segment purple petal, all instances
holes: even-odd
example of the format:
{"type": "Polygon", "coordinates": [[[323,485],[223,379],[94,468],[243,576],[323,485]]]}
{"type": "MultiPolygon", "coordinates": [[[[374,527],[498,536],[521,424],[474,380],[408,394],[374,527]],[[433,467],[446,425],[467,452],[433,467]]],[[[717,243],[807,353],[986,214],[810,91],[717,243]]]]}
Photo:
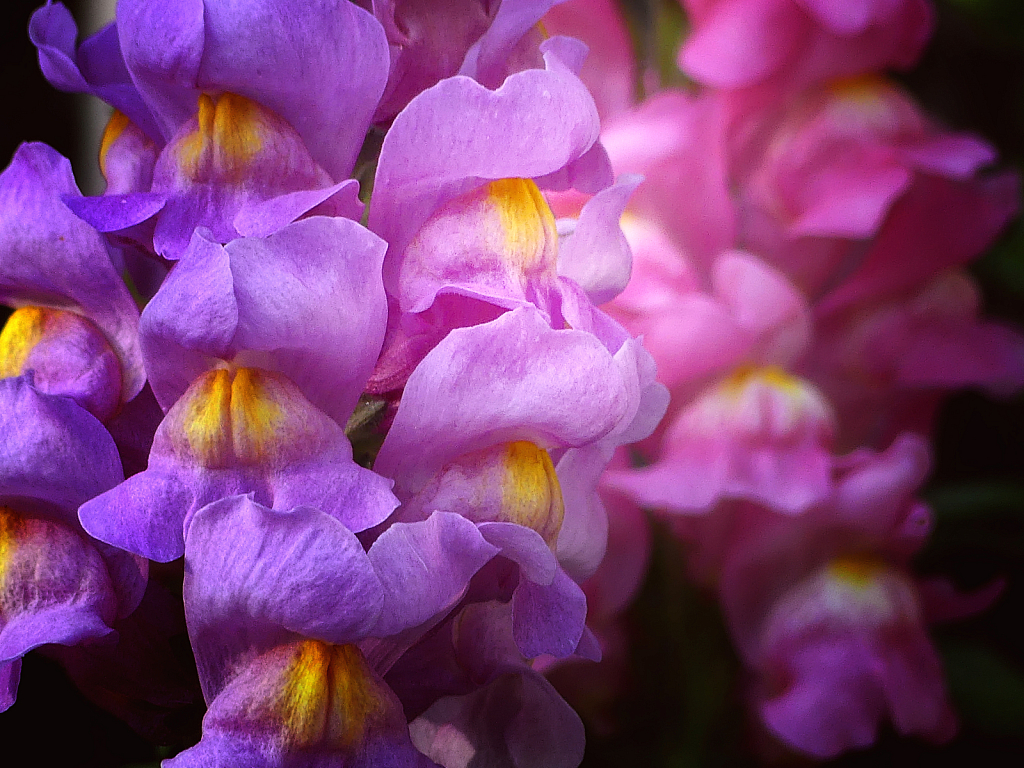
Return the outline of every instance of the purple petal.
{"type": "Polygon", "coordinates": [[[512,603],[514,636],[518,647],[527,659],[547,654],[560,658],[573,654],[580,642],[586,622],[586,597],[578,585],[560,569],[550,585],[542,585],[526,580],[521,580],[514,593],[512,603]]]}
{"type": "Polygon", "coordinates": [[[130,0],[117,5],[117,28],[125,63],[141,95],[151,109],[164,140],[170,138],[179,126],[194,113],[197,95],[194,91],[203,53],[204,15],[204,0],[185,0],[163,4],[130,0]]]}
{"type": "Polygon", "coordinates": [[[541,674],[525,670],[501,676],[484,688],[466,696],[442,698],[409,726],[415,745],[429,757],[450,768],[479,765],[497,768],[576,768],[583,759],[585,733],[582,721],[541,674]]]}
{"type": "MultiPolygon", "coordinates": [[[[562,63],[567,69],[579,76],[590,51],[589,46],[580,39],[564,35],[556,35],[545,40],[540,44],[540,50],[542,54],[549,54],[562,63]]],[[[556,0],[552,6],[565,0],[556,0]]]]}
{"type": "Polygon", "coordinates": [[[832,757],[847,749],[868,747],[874,740],[884,705],[877,683],[866,671],[873,664],[869,649],[851,640],[844,642],[811,644],[793,651],[788,674],[795,678],[778,694],[759,702],[759,713],[770,731],[789,745],[820,759],[832,757]]]}
{"type": "Polygon", "coordinates": [[[63,91],[92,94],[105,101],[127,116],[153,138],[160,137],[151,113],[134,85],[123,60],[118,39],[116,25],[108,25],[84,42],[75,54],[75,46],[78,30],[71,14],[60,2],[39,8],[33,15],[29,24],[29,37],[38,50],[40,68],[51,85],[63,91]]]}
{"type": "Polygon", "coordinates": [[[298,461],[281,469],[270,479],[275,507],[281,509],[302,505],[315,507],[331,515],[352,531],[361,532],[382,523],[399,504],[391,491],[392,481],[353,463],[350,443],[339,428],[335,444],[312,455],[305,461],[298,461]]]}
{"type": "Polygon", "coordinates": [[[469,602],[459,612],[454,620],[455,624],[449,640],[455,652],[458,666],[476,685],[489,682],[509,671],[523,668],[530,662],[522,656],[513,636],[512,608],[510,602],[493,601],[469,602]]]}
{"type": "Polygon", "coordinates": [[[62,199],[66,206],[81,219],[100,232],[108,233],[124,231],[156,216],[166,206],[167,198],[162,194],[140,193],[127,193],[88,197],[79,197],[69,196],[62,199]]]}
{"type": "Polygon", "coordinates": [[[475,525],[459,515],[436,511],[427,520],[414,523],[395,523],[385,530],[369,550],[369,558],[384,587],[384,609],[372,634],[383,637],[396,634],[406,629],[419,626],[451,609],[463,595],[473,575],[497,553],[497,549],[483,538],[475,525]]]}
{"type": "Polygon", "coordinates": [[[154,226],[152,247],[158,254],[175,261],[187,249],[194,230],[206,227],[218,242],[227,243],[240,235],[234,224],[240,215],[251,215],[253,208],[258,209],[256,224],[264,235],[272,234],[337,192],[356,183],[333,186],[330,176],[314,161],[300,136],[286,121],[260,104],[236,94],[200,95],[197,114],[183,125],[160,154],[153,169],[151,192],[164,195],[168,201],[154,226]]]}
{"type": "Polygon", "coordinates": [[[147,559],[93,539],[90,543],[104,560],[118,604],[117,618],[122,619],[131,614],[141,603],[149,583],[149,563],[147,559]]]}
{"type": "MultiPolygon", "coordinates": [[[[396,119],[384,142],[378,166],[368,226],[387,240],[396,255],[402,252],[422,224],[440,205],[491,180],[510,178],[534,178],[553,173],[584,154],[597,141],[599,125],[594,101],[578,78],[565,71],[528,70],[511,76],[494,92],[463,76],[445,80],[417,96],[396,119]],[[504,126],[500,133],[494,133],[494,125],[504,126]]],[[[390,284],[399,265],[392,265],[387,277],[390,284]]]]}
{"type": "Polygon", "coordinates": [[[390,58],[384,31],[373,17],[353,3],[342,0],[319,0],[298,6],[286,0],[263,0],[240,7],[235,3],[206,1],[207,41],[198,85],[233,91],[263,103],[290,123],[301,135],[314,159],[336,179],[348,178],[387,80],[390,58]]]}
{"type": "Polygon", "coordinates": [[[543,585],[551,584],[558,572],[558,563],[544,539],[535,531],[524,526],[511,523],[491,522],[478,525],[480,532],[489,543],[500,549],[501,555],[515,562],[519,566],[524,577],[530,581],[543,585]]]}
{"type": "Polygon", "coordinates": [[[252,492],[256,502],[280,509],[311,505],[336,518],[350,530],[361,531],[385,520],[397,505],[388,480],[355,464],[346,434],[336,422],[308,402],[291,382],[281,375],[255,369],[242,368],[232,371],[220,369],[202,375],[168,413],[155,434],[148,469],[84,505],[79,512],[84,525],[94,537],[154,560],[167,561],[182,555],[183,532],[195,510],[226,496],[252,492]]]}
{"type": "Polygon", "coordinates": [[[126,61],[139,87],[162,122],[167,138],[194,114],[198,91],[235,93],[263,104],[289,123],[299,133],[315,160],[337,180],[348,177],[386,82],[389,66],[389,54],[383,29],[370,14],[346,0],[320,0],[300,6],[278,0],[259,0],[241,5],[220,0],[161,1],[128,0],[118,5],[118,21],[126,61]]]}
{"type": "Polygon", "coordinates": [[[529,31],[535,27],[549,9],[563,0],[522,0],[518,2],[502,3],[485,33],[467,52],[459,74],[471,77],[488,87],[495,88],[504,80],[509,68],[509,59],[515,47],[529,31]]]}
{"type": "Polygon", "coordinates": [[[57,518],[77,528],[75,513],[80,504],[114,486],[123,479],[120,462],[113,439],[93,416],[68,398],[40,393],[31,384],[30,376],[0,380],[0,468],[0,499],[20,498],[56,507],[57,518]]]}
{"type": "Polygon", "coordinates": [[[354,646],[334,647],[308,640],[279,646],[238,665],[231,680],[213,699],[203,722],[203,737],[199,744],[164,765],[181,767],[185,766],[293,766],[297,768],[323,768],[330,765],[358,768],[427,768],[434,765],[412,747],[401,703],[354,646]]]}
{"type": "Polygon", "coordinates": [[[183,526],[186,515],[197,507],[195,495],[175,474],[151,470],[133,476],[111,490],[84,503],[79,510],[79,518],[84,529],[93,537],[103,542],[158,562],[169,562],[182,556],[184,552],[183,526]]]}
{"type": "Polygon", "coordinates": [[[589,661],[600,662],[602,659],[602,650],[600,642],[597,637],[589,628],[585,626],[579,643],[574,652],[575,656],[589,661]]]}
{"type": "Polygon", "coordinates": [[[558,269],[560,275],[573,279],[585,290],[595,305],[609,301],[622,292],[629,280],[632,264],[632,253],[618,222],[630,197],[640,182],[640,178],[630,177],[599,193],[586,203],[571,235],[560,243],[558,269]]]}
{"type": "Polygon", "coordinates": [[[573,446],[589,443],[608,433],[623,416],[629,399],[613,358],[593,335],[574,330],[552,331],[536,310],[522,307],[483,325],[454,330],[430,352],[409,378],[398,413],[375,463],[377,472],[395,479],[398,498],[418,490],[451,459],[481,448],[512,440],[529,440],[541,445],[573,446]]]}
{"type": "Polygon", "coordinates": [[[0,574],[4,587],[0,600],[0,663],[12,660],[43,644],[52,643],[71,645],[109,635],[113,630],[107,625],[115,618],[116,602],[103,558],[81,537],[65,526],[51,521],[25,517],[4,507],[0,512],[0,574]]]}
{"type": "Polygon", "coordinates": [[[604,557],[608,542],[608,517],[597,491],[598,480],[610,460],[612,451],[604,445],[599,445],[567,450],[559,461],[557,469],[565,511],[555,550],[559,563],[574,578],[581,580],[592,575],[604,557]]]}
{"type": "Polygon", "coordinates": [[[0,712],[4,712],[16,702],[18,685],[20,680],[21,664],[21,659],[20,658],[7,662],[0,662],[0,712]]]}
{"type": "Polygon", "coordinates": [[[358,199],[359,183],[351,179],[326,188],[293,192],[243,207],[234,220],[234,227],[240,235],[247,237],[266,237],[281,229],[285,225],[312,211],[316,215],[345,217],[357,221],[361,219],[365,205],[358,199]]]}
{"type": "Polygon", "coordinates": [[[187,620],[205,694],[210,701],[225,681],[233,656],[273,646],[283,630],[332,643],[352,642],[368,635],[384,605],[384,591],[371,563],[355,535],[330,516],[308,507],[281,513],[259,505],[246,496],[235,496],[210,504],[195,514],[189,529],[185,550],[186,573],[184,589],[187,620]]]}
{"type": "Polygon", "coordinates": [[[299,221],[266,238],[243,238],[220,247],[197,234],[185,255],[145,310],[142,331],[154,394],[164,408],[176,401],[199,373],[209,367],[208,357],[227,359],[246,352],[258,353],[259,366],[286,374],[313,403],[344,425],[352,412],[379,353],[386,322],[386,300],[379,275],[386,243],[349,219],[316,217],[299,221]]]}
{"type": "Polygon", "coordinates": [[[164,409],[170,408],[208,366],[207,357],[224,358],[229,356],[230,343],[238,327],[238,311],[228,253],[223,247],[205,238],[197,231],[187,252],[171,271],[143,313],[140,323],[142,346],[152,389],[157,400],[164,409]]]}
{"type": "Polygon", "coordinates": [[[557,171],[537,178],[538,185],[544,190],[561,191],[573,189],[586,194],[595,194],[611,185],[615,178],[609,155],[601,142],[595,142],[586,152],[557,171]]]}
{"type": "Polygon", "coordinates": [[[69,397],[102,421],[108,420],[119,410],[122,387],[120,362],[104,336],[94,323],[75,313],[35,306],[24,306],[14,312],[0,333],[0,376],[9,377],[32,371],[34,386],[43,393],[69,397]]]}
{"type": "Polygon", "coordinates": [[[548,204],[536,184],[525,179],[509,179],[491,182],[448,203],[426,221],[403,255],[396,288],[402,311],[408,313],[422,313],[432,305],[440,292],[458,294],[509,308],[535,303],[550,290],[555,274],[558,243],[556,223],[548,204]]]}

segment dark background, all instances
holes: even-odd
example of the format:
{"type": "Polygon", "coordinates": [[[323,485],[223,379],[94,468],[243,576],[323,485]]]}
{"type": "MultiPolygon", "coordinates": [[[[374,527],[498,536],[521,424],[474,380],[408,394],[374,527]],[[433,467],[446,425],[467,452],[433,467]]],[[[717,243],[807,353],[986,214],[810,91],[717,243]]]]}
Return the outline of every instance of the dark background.
{"type": "MultiPolygon", "coordinates": [[[[950,574],[962,587],[975,587],[995,576],[1005,576],[1009,586],[995,607],[983,616],[935,631],[962,726],[959,737],[942,748],[884,733],[874,748],[833,761],[836,766],[968,765],[981,766],[1024,765],[1024,398],[995,402],[969,391],[952,397],[944,407],[936,437],[936,466],[927,495],[937,512],[937,531],[919,563],[920,571],[950,574]]],[[[574,702],[589,723],[586,765],[592,768],[800,765],[811,764],[773,744],[745,717],[740,694],[743,680],[712,601],[687,585],[678,568],[680,553],[667,535],[657,544],[652,573],[629,617],[635,671],[615,702],[584,697],[574,702]]],[[[1003,163],[1024,169],[1024,4],[1017,0],[940,0],[938,30],[918,68],[900,77],[926,107],[952,128],[976,131],[997,145],[1003,163]]],[[[20,765],[14,754],[29,750],[27,764],[41,768],[148,766],[189,744],[185,741],[158,748],[82,697],[55,663],[34,652],[25,659],[17,704],[0,716],[0,742],[4,747],[3,765],[20,765]]],[[[0,103],[7,105],[0,123],[0,155],[5,165],[20,141],[44,141],[72,159],[79,170],[96,161],[78,129],[83,97],[57,93],[42,79],[25,29],[36,2],[8,0],[0,36],[0,103]]],[[[987,311],[1024,327],[1024,225],[1018,224],[973,268],[985,291],[987,311]]],[[[625,0],[631,21],[649,55],[668,62],[672,52],[651,47],[681,24],[674,0],[625,0]]],[[[80,20],[84,3],[67,3],[80,20]]]]}

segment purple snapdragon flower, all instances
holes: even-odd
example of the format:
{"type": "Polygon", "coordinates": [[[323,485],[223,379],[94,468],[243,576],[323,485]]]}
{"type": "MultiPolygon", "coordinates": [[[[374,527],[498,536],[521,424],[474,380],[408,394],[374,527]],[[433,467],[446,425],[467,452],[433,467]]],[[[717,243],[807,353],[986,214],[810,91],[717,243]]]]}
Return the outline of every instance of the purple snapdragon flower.
{"type": "Polygon", "coordinates": [[[391,525],[366,553],[354,534],[330,515],[305,506],[278,512],[254,502],[251,496],[226,497],[198,511],[186,534],[184,591],[186,616],[208,710],[201,743],[168,762],[167,766],[250,765],[433,766],[412,747],[401,702],[382,677],[424,630],[441,620],[465,593],[471,577],[496,553],[470,522],[454,514],[438,513],[419,523],[391,525]]]}
{"type": "Polygon", "coordinates": [[[595,570],[604,551],[607,522],[596,494],[596,480],[617,444],[632,439],[627,433],[638,429],[645,437],[664,410],[663,389],[653,383],[653,371],[637,363],[639,348],[627,343],[613,356],[593,334],[575,330],[552,330],[537,309],[524,306],[483,325],[454,330],[425,358],[409,378],[397,414],[376,461],[375,470],[396,481],[395,491],[402,503],[394,519],[417,521],[436,509],[461,514],[476,523],[485,538],[518,566],[521,578],[512,595],[516,642],[528,658],[547,653],[561,657],[575,652],[583,638],[586,599],[566,569],[581,579],[595,570]]]}
{"type": "Polygon", "coordinates": [[[0,176],[0,301],[18,308],[3,332],[1,376],[16,376],[30,369],[36,370],[36,385],[43,391],[70,396],[104,421],[140,392],[146,379],[138,337],[139,311],[112,261],[112,252],[100,234],[74,215],[63,201],[81,200],[68,160],[43,144],[25,144],[18,150],[10,166],[0,176]]]}
{"type": "Polygon", "coordinates": [[[551,40],[543,46],[547,70],[530,69],[512,75],[493,92],[466,76],[447,79],[417,96],[394,121],[381,149],[368,225],[390,243],[383,274],[391,305],[388,340],[370,388],[378,392],[399,388],[419,359],[452,328],[486,322],[506,310],[523,306],[539,307],[555,329],[574,324],[573,307],[592,312],[591,299],[603,301],[620,292],[629,276],[630,253],[617,221],[637,179],[626,179],[614,186],[606,155],[598,140],[599,124],[593,100],[570,66],[559,57],[565,52],[551,40]],[[595,196],[577,222],[556,222],[543,191],[572,188],[595,196]]]}
{"type": "Polygon", "coordinates": [[[200,743],[168,762],[166,766],[376,766],[433,766],[412,746],[400,703],[357,644],[370,635],[385,605],[385,592],[366,553],[355,536],[338,521],[312,508],[297,508],[286,512],[272,511],[241,495],[220,500],[199,511],[188,531],[185,550],[186,575],[184,588],[187,622],[208,707],[200,743]]]}
{"type": "Polygon", "coordinates": [[[352,412],[380,348],[385,322],[385,299],[379,273],[385,243],[349,219],[316,217],[292,224],[271,237],[238,239],[223,247],[197,232],[189,249],[142,314],[142,342],[155,396],[168,411],[154,438],[148,469],[81,508],[82,523],[98,538],[159,561],[173,560],[183,553],[183,528],[194,511],[224,496],[253,492],[258,502],[275,508],[311,505],[335,515],[352,530],[360,531],[384,521],[396,504],[388,481],[352,462],[352,450],[342,427],[352,412]]]}
{"type": "MultiPolygon", "coordinates": [[[[348,179],[386,81],[389,57],[383,30],[370,14],[346,0],[296,6],[272,2],[233,3],[173,0],[159,3],[121,2],[118,7],[118,47],[105,44],[115,27],[101,31],[102,41],[83,43],[82,50],[103,49],[130,77],[130,88],[153,117],[157,131],[135,122],[134,112],[115,112],[101,148],[101,165],[108,179],[108,194],[75,202],[74,211],[101,231],[117,233],[162,256],[176,260],[187,247],[195,227],[206,227],[220,243],[241,235],[267,235],[309,212],[360,218],[357,182],[348,179]]],[[[59,86],[79,90],[68,72],[75,69],[66,38],[75,31],[63,6],[47,6],[39,11],[34,22],[41,59],[59,86]]],[[[104,89],[86,89],[103,97],[104,89]]]]}
{"type": "Polygon", "coordinates": [[[130,613],[139,604],[146,585],[146,562],[89,538],[81,528],[76,514],[79,504],[118,483],[123,477],[116,447],[110,435],[94,417],[67,397],[45,394],[34,387],[31,374],[0,381],[0,494],[0,711],[15,702],[22,655],[43,644],[73,645],[113,636],[112,622],[130,613]]]}

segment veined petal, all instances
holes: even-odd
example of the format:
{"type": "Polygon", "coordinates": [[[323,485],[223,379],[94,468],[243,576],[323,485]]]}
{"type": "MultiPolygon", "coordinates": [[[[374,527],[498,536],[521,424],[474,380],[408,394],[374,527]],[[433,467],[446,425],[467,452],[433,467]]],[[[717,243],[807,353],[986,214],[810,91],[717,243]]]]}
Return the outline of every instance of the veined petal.
{"type": "MultiPolygon", "coordinates": [[[[227,242],[239,236],[234,222],[243,211],[285,194],[330,188],[333,184],[330,176],[312,159],[298,134],[282,119],[256,102],[232,93],[223,93],[214,96],[204,93],[199,96],[198,115],[183,125],[160,154],[153,173],[152,193],[164,196],[167,202],[157,218],[153,239],[153,249],[165,258],[176,259],[185,251],[196,227],[207,227],[216,241],[227,242]]],[[[306,208],[295,211],[297,217],[316,205],[317,200],[306,208]]],[[[291,221],[286,219],[278,222],[278,229],[291,221]]]]}
{"type": "Polygon", "coordinates": [[[203,722],[203,737],[199,744],[164,764],[171,768],[249,766],[314,768],[323,765],[384,766],[399,768],[427,768],[434,764],[417,752],[410,741],[401,703],[353,645],[332,645],[316,640],[302,640],[273,648],[246,662],[212,701],[203,722]]]}
{"type": "Polygon", "coordinates": [[[116,604],[108,574],[101,557],[82,537],[61,524],[27,516],[9,507],[0,507],[0,616],[4,620],[0,632],[0,659],[8,660],[24,654],[33,647],[46,642],[73,644],[86,637],[99,637],[112,631],[106,625],[114,619],[116,604]]]}
{"type": "Polygon", "coordinates": [[[313,508],[299,507],[286,512],[271,510],[253,501],[251,496],[233,496],[211,504],[197,512],[187,535],[185,596],[186,616],[206,698],[211,702],[227,683],[234,662],[253,651],[260,653],[274,647],[284,638],[299,636],[339,644],[358,641],[369,633],[382,609],[384,593],[372,565],[355,535],[331,517],[313,508]]]}
{"type": "MultiPolygon", "coordinates": [[[[11,508],[0,506],[0,665],[5,665],[19,658],[33,648],[49,643],[71,645],[87,640],[94,640],[113,633],[109,625],[116,616],[117,603],[103,559],[82,537],[60,523],[28,517],[11,508]]],[[[0,695],[0,705],[6,696],[0,695]]]]}
{"type": "Polygon", "coordinates": [[[183,554],[184,530],[195,510],[226,496],[251,492],[258,503],[281,509],[300,505],[320,508],[354,530],[363,530],[385,520],[398,503],[390,491],[390,481],[353,463],[351,447],[341,427],[307,400],[292,382],[279,373],[245,367],[236,369],[216,369],[201,375],[168,413],[155,435],[148,469],[84,505],[79,512],[84,526],[96,538],[158,561],[172,560],[183,554]]]}
{"type": "Polygon", "coordinates": [[[496,180],[445,205],[426,222],[409,245],[401,264],[398,293],[403,312],[422,312],[430,306],[439,291],[446,290],[512,307],[527,303],[538,290],[551,284],[555,278],[558,249],[558,238],[553,214],[536,184],[531,179],[511,178],[496,180]]]}

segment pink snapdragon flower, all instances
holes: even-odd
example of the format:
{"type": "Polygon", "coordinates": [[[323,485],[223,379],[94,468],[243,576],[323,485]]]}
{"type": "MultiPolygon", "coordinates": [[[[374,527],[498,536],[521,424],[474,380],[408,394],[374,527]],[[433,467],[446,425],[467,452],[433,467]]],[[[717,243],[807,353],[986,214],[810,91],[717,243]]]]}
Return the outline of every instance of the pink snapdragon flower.
{"type": "Polygon", "coordinates": [[[983,320],[980,316],[980,292],[971,277],[961,270],[950,270],[900,296],[854,306],[821,316],[817,324],[818,337],[802,364],[802,371],[820,385],[837,408],[843,447],[884,444],[902,430],[929,433],[939,401],[950,390],[965,387],[980,387],[995,396],[1007,396],[1024,384],[1024,349],[1019,332],[1000,322],[983,320]]]}
{"type": "Polygon", "coordinates": [[[617,115],[602,126],[601,139],[616,174],[641,174],[645,180],[631,200],[629,211],[660,226],[702,273],[706,274],[712,260],[723,250],[736,246],[736,213],[730,183],[725,109],[720,98],[711,93],[697,96],[666,90],[648,99],[634,109],[617,115]]]}
{"type": "Polygon", "coordinates": [[[740,240],[788,274],[814,300],[836,291],[834,301],[853,302],[874,290],[911,287],[942,269],[966,263],[989,245],[1017,208],[1017,179],[1012,173],[987,174],[986,169],[996,159],[993,148],[976,136],[948,131],[923,114],[906,93],[882,78],[872,76],[840,81],[810,91],[781,110],[754,110],[729,128],[730,177],[736,188],[740,240]]]}
{"type": "Polygon", "coordinates": [[[755,86],[772,93],[789,92],[835,77],[854,75],[890,67],[907,68],[913,64],[930,34],[934,15],[926,0],[682,0],[694,28],[679,53],[679,66],[694,79],[711,86],[730,90],[755,86]]]}
{"type": "Polygon", "coordinates": [[[754,672],[753,705],[770,732],[795,749],[819,758],[829,758],[847,749],[871,745],[881,720],[888,717],[899,732],[942,741],[952,736],[955,727],[937,655],[925,632],[927,600],[936,590],[921,591],[908,570],[910,557],[921,547],[931,527],[931,512],[913,497],[929,468],[928,451],[922,439],[907,435],[882,453],[858,452],[837,466],[836,486],[828,499],[799,517],[785,517],[753,504],[737,504],[689,524],[697,562],[715,579],[727,622],[745,664],[754,672]]]}
{"type": "MultiPolygon", "coordinates": [[[[677,295],[662,312],[642,315],[638,323],[653,335],[652,354],[661,352],[674,400],[655,462],[648,467],[611,473],[605,479],[610,486],[626,492],[641,503],[680,512],[707,511],[723,498],[749,498],[795,514],[829,493],[836,418],[829,403],[813,384],[787,372],[805,350],[810,338],[810,314],[801,296],[782,276],[745,252],[730,252],[721,255],[714,264],[712,291],[693,289],[677,295]],[[698,328],[685,335],[673,333],[673,328],[698,328]]],[[[616,304],[620,306],[630,299],[628,289],[616,304]]]]}
{"type": "MultiPolygon", "coordinates": [[[[695,98],[666,92],[612,121],[601,135],[615,170],[647,176],[626,210],[622,228],[634,251],[634,281],[608,310],[633,333],[642,334],[675,398],[670,416],[716,376],[727,375],[740,363],[776,363],[810,382],[831,401],[838,430],[834,447],[845,451],[865,442],[881,448],[904,428],[927,433],[941,394],[964,385],[1008,393],[1021,384],[1020,362],[1024,344],[1013,329],[980,321],[976,291],[967,276],[948,277],[988,247],[1017,210],[1019,184],[1015,173],[987,173],[994,149],[975,136],[948,132],[928,118],[902,91],[879,77],[864,77],[810,90],[800,100],[727,116],[738,99],[711,91],[695,98]],[[753,361],[723,316],[735,312],[715,273],[724,250],[741,245],[782,275],[804,308],[802,325],[780,327],[776,339],[753,361]],[[782,343],[788,353],[767,352],[782,343]]],[[[772,312],[791,302],[748,302],[744,322],[773,324],[772,312]]]]}

